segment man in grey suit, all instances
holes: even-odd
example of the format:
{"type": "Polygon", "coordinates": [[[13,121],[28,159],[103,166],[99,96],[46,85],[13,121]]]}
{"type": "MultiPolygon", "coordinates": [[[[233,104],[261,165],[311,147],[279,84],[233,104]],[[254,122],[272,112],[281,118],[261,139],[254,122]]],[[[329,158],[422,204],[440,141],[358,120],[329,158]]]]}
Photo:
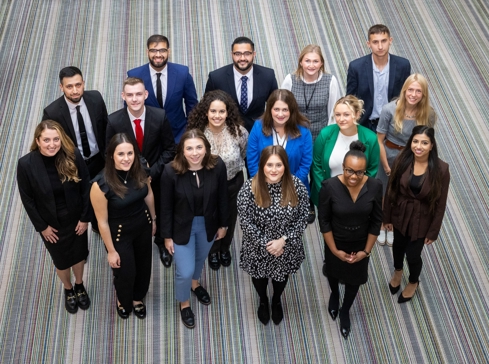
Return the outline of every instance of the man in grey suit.
{"type": "Polygon", "coordinates": [[[411,66],[409,60],[389,53],[389,49],[393,39],[390,35],[390,30],[384,25],[378,24],[371,27],[368,32],[368,37],[367,46],[371,49],[372,53],[352,61],[349,66],[347,77],[347,94],[353,95],[364,101],[364,113],[358,123],[369,128],[375,132],[382,107],[400,94],[401,89],[406,79],[411,73],[411,66]]]}

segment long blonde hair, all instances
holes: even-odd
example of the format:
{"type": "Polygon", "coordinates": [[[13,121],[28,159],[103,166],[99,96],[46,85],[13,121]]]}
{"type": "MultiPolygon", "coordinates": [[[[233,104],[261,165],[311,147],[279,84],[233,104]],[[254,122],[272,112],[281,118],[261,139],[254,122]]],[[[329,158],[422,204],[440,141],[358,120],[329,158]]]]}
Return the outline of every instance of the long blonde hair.
{"type": "Polygon", "coordinates": [[[326,73],[324,65],[324,58],[321,49],[319,45],[311,44],[304,47],[299,56],[297,70],[293,73],[295,74],[297,78],[303,77],[304,75],[303,66],[302,68],[301,63],[306,54],[310,53],[314,53],[318,55],[319,56],[322,63],[322,65],[320,68],[320,73],[324,74],[326,73]]]}
{"type": "Polygon", "coordinates": [[[418,73],[414,73],[407,78],[401,90],[394,115],[394,127],[397,132],[401,133],[405,114],[406,104],[406,93],[410,85],[415,82],[418,82],[422,90],[422,98],[416,106],[416,125],[420,125],[433,127],[436,121],[436,114],[430,104],[429,99],[428,83],[425,77],[418,73]]]}

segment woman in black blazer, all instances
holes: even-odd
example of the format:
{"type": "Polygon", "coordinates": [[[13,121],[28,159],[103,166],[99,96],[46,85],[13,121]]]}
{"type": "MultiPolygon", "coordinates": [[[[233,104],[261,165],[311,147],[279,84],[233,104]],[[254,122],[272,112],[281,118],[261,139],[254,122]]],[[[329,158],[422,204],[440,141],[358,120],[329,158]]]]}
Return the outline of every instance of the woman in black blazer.
{"type": "Polygon", "coordinates": [[[165,246],[174,258],[176,266],[175,284],[176,298],[180,303],[181,318],[186,327],[191,328],[195,327],[194,318],[189,302],[190,290],[194,293],[201,304],[208,305],[211,301],[208,292],[200,285],[199,281],[205,260],[212,246],[214,240],[223,238],[226,234],[228,210],[227,195],[227,177],[226,168],[221,158],[210,153],[210,145],[203,132],[197,129],[192,129],[185,132],[181,138],[174,161],[165,166],[161,179],[161,215],[160,220],[162,237],[165,241],[165,246]]]}
{"type": "Polygon", "coordinates": [[[65,288],[65,308],[70,313],[77,313],[78,307],[84,310],[89,309],[90,301],[82,280],[85,261],[88,255],[87,227],[91,217],[91,211],[89,199],[89,173],[85,162],[77,149],[59,124],[51,120],[44,120],[37,126],[29,153],[18,160],[17,179],[21,199],[27,213],[35,228],[41,235],[44,244],[51,256],[57,273],[65,288]],[[70,268],[75,276],[75,287],[71,282],[70,268]]]}

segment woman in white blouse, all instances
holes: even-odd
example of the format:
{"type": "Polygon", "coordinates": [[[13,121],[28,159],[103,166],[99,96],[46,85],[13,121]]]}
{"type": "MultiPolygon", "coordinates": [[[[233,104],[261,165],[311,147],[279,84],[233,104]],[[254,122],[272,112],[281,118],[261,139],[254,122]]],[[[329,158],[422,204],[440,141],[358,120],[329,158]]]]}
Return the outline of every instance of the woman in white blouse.
{"type": "Polygon", "coordinates": [[[245,162],[246,152],[249,133],[242,125],[237,106],[228,94],[220,90],[207,92],[190,114],[188,120],[188,129],[196,128],[203,131],[211,146],[211,153],[220,156],[226,165],[228,184],[229,218],[228,230],[225,238],[215,240],[209,254],[208,261],[211,269],[218,270],[222,264],[225,268],[231,264],[230,246],[234,235],[234,231],[237,218],[237,195],[244,182],[243,169],[245,162]]]}

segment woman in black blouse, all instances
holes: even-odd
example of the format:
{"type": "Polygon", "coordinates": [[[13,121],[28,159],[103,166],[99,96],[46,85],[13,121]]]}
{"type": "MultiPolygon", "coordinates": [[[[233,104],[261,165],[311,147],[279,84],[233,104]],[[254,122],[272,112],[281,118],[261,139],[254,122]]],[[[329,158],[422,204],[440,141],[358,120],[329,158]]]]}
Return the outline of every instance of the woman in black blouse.
{"type": "Polygon", "coordinates": [[[343,174],[323,181],[320,193],[318,211],[320,228],[326,243],[325,259],[326,267],[326,274],[332,291],[329,302],[328,311],[334,321],[339,313],[340,319],[341,334],[346,339],[350,332],[350,321],[349,312],[361,284],[367,283],[368,277],[368,263],[370,254],[380,230],[382,218],[382,183],[376,179],[365,175],[367,167],[367,160],[364,152],[367,148],[359,141],[353,141],[343,161],[343,174]],[[341,311],[339,307],[339,281],[345,283],[345,292],[341,311]]]}
{"type": "Polygon", "coordinates": [[[65,308],[70,313],[77,313],[78,307],[84,310],[88,309],[90,305],[90,300],[82,282],[84,263],[88,255],[88,240],[86,231],[91,217],[89,195],[89,173],[82,156],[59,124],[51,120],[44,120],[36,127],[30,153],[22,157],[18,162],[17,175],[18,186],[22,202],[35,228],[41,235],[44,244],[51,256],[57,273],[65,288],[65,308]],[[75,287],[71,282],[71,270],[75,277],[75,287]]]}
{"type": "Polygon", "coordinates": [[[117,314],[125,320],[133,310],[138,318],[144,319],[146,315],[146,309],[143,300],[148,290],[150,281],[152,261],[152,237],[156,230],[154,200],[149,180],[139,160],[139,152],[126,134],[120,133],[113,136],[108,145],[105,169],[93,179],[90,197],[98,223],[100,233],[108,253],[108,261],[114,275],[114,283],[117,295],[117,314]]]}

